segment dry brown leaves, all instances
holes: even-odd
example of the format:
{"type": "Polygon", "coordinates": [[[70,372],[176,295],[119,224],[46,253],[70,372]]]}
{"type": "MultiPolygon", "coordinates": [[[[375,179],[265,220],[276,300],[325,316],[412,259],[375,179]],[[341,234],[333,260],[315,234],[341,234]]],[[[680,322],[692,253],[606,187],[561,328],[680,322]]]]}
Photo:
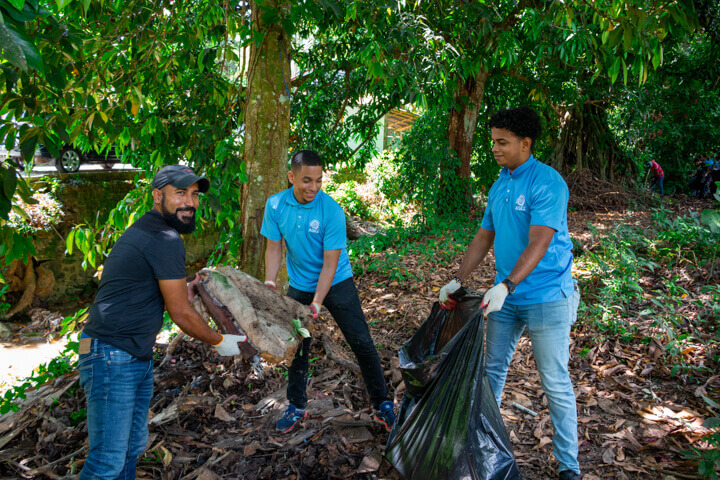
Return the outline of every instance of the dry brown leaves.
{"type": "MultiPolygon", "coordinates": [[[[371,418],[370,404],[361,378],[327,358],[320,342],[313,342],[308,414],[300,429],[283,436],[272,429],[285,403],[283,369],[265,371],[266,380],[255,379],[246,365],[217,357],[212,349],[194,342],[182,342],[169,363],[156,371],[155,397],[152,402],[149,447],[139,465],[138,478],[178,480],[229,478],[258,479],[395,479],[398,475],[381,459],[387,435],[371,418]]],[[[720,376],[700,373],[694,378],[672,377],[662,345],[657,342],[622,342],[610,336],[598,342],[598,333],[587,323],[573,329],[570,367],[578,403],[580,458],[585,480],[603,479],[697,478],[697,466],[682,455],[706,433],[701,421],[712,414],[698,395],[719,391],[720,376]],[[578,353],[584,348],[589,349],[582,358],[578,353]]],[[[0,423],[0,475],[13,478],[40,476],[59,478],[82,466],[87,435],[85,421],[74,422],[71,415],[85,406],[81,390],[70,390],[58,404],[49,400],[73,378],[52,385],[53,391],[0,423]]],[[[399,401],[404,389],[397,367],[396,351],[425,319],[440,288],[456,270],[460,257],[453,264],[432,271],[421,262],[406,258],[405,264],[415,273],[423,272],[424,283],[394,282],[373,274],[357,279],[363,306],[395,396],[399,401]]],[[[521,470],[526,479],[555,479],[557,463],[552,454],[552,426],[528,338],[522,337],[508,375],[502,411],[521,470]],[[535,416],[512,406],[513,402],[539,414],[535,416]]],[[[613,214],[573,213],[569,221],[573,236],[584,234],[588,222],[598,225],[620,219],[643,222],[642,218],[613,214]]],[[[494,274],[491,260],[476,270],[469,284],[477,290],[491,286],[494,274]]],[[[354,359],[333,321],[326,314],[324,331],[350,360],[354,359]]],[[[686,362],[708,362],[697,351],[684,352],[686,362]]]]}

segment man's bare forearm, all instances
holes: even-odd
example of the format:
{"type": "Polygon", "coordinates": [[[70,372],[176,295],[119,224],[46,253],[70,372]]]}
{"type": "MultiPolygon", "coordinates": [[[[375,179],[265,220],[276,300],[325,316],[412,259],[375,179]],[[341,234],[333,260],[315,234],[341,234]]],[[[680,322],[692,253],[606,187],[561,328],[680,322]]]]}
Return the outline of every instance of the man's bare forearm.
{"type": "Polygon", "coordinates": [[[468,248],[464,256],[456,276],[462,281],[469,277],[474,270],[483,260],[489,251],[493,243],[495,235],[495,231],[486,230],[481,227],[476,234],[468,248]]]}

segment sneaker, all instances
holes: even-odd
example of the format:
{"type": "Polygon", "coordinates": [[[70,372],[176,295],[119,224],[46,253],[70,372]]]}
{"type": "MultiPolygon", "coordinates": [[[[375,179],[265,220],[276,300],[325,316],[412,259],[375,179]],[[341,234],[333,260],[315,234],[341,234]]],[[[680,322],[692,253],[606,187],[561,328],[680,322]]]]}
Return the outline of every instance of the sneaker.
{"type": "Polygon", "coordinates": [[[276,431],[283,433],[286,433],[293,429],[298,422],[306,416],[306,411],[303,409],[297,409],[293,404],[289,404],[282,416],[276,423],[276,431]]]}
{"type": "Polygon", "coordinates": [[[382,402],[376,411],[375,410],[374,418],[385,426],[386,430],[389,432],[391,431],[395,421],[394,405],[392,401],[388,400],[382,402]]]}
{"type": "Polygon", "coordinates": [[[566,470],[559,472],[559,480],[580,480],[580,473],[572,470],[566,470]]]}

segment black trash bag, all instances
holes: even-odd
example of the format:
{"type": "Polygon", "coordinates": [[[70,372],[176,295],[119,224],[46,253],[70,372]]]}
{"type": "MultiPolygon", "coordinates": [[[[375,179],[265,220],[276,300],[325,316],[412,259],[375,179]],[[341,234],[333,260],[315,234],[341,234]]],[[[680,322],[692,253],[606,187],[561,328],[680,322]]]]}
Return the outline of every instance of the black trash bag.
{"type": "Polygon", "coordinates": [[[399,352],[400,366],[405,381],[406,391],[386,447],[385,457],[402,475],[411,480],[499,480],[522,479],[514,457],[508,435],[484,370],[484,318],[479,308],[481,297],[461,289],[452,296],[460,297],[456,309],[443,311],[437,302],[433,305],[430,316],[399,352]]]}

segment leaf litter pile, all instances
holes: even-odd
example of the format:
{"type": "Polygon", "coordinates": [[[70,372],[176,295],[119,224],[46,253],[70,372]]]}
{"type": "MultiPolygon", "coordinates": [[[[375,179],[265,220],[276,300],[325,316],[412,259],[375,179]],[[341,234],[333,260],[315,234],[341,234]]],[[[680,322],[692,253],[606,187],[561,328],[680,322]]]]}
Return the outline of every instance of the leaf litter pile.
{"type": "MultiPolygon", "coordinates": [[[[148,446],[138,465],[138,478],[176,479],[398,479],[398,475],[382,458],[387,432],[372,419],[371,406],[353,356],[328,313],[324,311],[322,333],[312,344],[307,416],[292,432],[279,435],[273,427],[285,406],[286,366],[267,366],[263,372],[254,371],[239,359],[220,358],[211,347],[186,339],[179,342],[163,362],[168,344],[158,344],[148,446]]],[[[703,397],[719,401],[718,346],[712,340],[719,319],[711,316],[697,335],[706,335],[707,348],[692,346],[670,353],[650,318],[636,314],[649,299],[628,308],[637,329],[629,338],[627,332],[599,332],[591,319],[583,315],[572,331],[570,368],[578,403],[580,462],[584,479],[698,478],[697,463],[682,455],[693,447],[708,448],[700,439],[711,432],[702,426],[704,419],[720,415],[703,397]],[[691,368],[681,373],[671,371],[678,361],[691,368]]],[[[82,466],[87,450],[85,400],[74,372],[27,393],[19,411],[0,417],[0,478],[73,478],[82,466]]],[[[405,391],[395,353],[423,322],[442,285],[453,276],[461,258],[461,253],[445,265],[407,256],[402,260],[412,278],[399,281],[380,273],[366,273],[356,279],[366,315],[397,404],[405,391]]],[[[511,364],[501,410],[524,479],[555,479],[557,463],[552,454],[552,427],[528,337],[522,336],[511,364]]],[[[680,318],[693,318],[709,296],[701,292],[703,272],[681,263],[670,270],[664,267],[640,279],[640,286],[648,292],[672,277],[689,292],[677,309],[680,318]]],[[[599,241],[586,225],[608,228],[615,223],[649,224],[647,213],[576,211],[569,214],[569,229],[583,251],[592,251],[599,241]]],[[[468,280],[471,288],[482,290],[492,285],[494,274],[491,255],[468,280]]],[[[593,278],[581,279],[585,301],[592,296],[593,278]]],[[[688,199],[675,202],[678,212],[687,213],[688,199]]]]}

